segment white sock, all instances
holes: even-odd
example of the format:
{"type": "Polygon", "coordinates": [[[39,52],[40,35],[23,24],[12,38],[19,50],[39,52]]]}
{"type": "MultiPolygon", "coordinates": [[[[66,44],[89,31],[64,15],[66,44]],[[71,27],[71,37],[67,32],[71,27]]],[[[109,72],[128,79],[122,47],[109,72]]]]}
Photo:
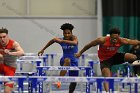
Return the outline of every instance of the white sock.
{"type": "Polygon", "coordinates": [[[108,93],[110,92],[105,92],[108,93]]]}

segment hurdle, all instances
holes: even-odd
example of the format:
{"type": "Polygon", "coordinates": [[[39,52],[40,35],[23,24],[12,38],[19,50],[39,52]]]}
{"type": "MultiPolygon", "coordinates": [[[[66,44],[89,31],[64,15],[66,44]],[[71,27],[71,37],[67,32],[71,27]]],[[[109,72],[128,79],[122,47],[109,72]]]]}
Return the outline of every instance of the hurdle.
{"type": "MultiPolygon", "coordinates": [[[[32,55],[28,56],[22,56],[17,59],[17,61],[43,61],[43,65],[47,64],[48,55],[47,57],[47,55],[41,56],[37,56],[32,55]]],[[[37,63],[37,66],[41,64],[39,63],[37,63]]]]}
{"type": "MultiPolygon", "coordinates": [[[[44,54],[42,55],[46,57],[46,60],[43,61],[46,62],[44,61],[48,62],[45,64],[45,62],[43,66],[48,66],[49,60],[50,62],[50,66],[53,66],[54,64],[54,60],[56,56],[62,56],[64,54],[60,53],[46,53],[48,54],[44,54]]],[[[79,62],[81,66],[85,66],[85,61],[86,57],[93,57],[93,56],[97,57],[97,55],[96,53],[92,54],[93,53],[89,54],[90,53],[86,54],[87,53],[83,54],[82,54],[80,58],[78,59],[80,59],[79,62]]],[[[30,54],[29,52],[29,54],[28,57],[30,54]]],[[[31,54],[32,54],[32,53],[31,52],[31,54]]],[[[34,57],[34,54],[33,55],[34,57]]],[[[98,59],[99,58],[97,58],[97,59],[98,59]]]]}
{"type": "MultiPolygon", "coordinates": [[[[51,54],[44,54],[43,57],[41,56],[43,59],[44,57],[43,62],[43,66],[44,66],[48,65],[48,61],[52,61],[51,62],[51,65],[53,65],[55,56],[59,56],[63,54],[61,53],[53,53],[51,54]],[[49,59],[50,57],[50,60],[49,59]]],[[[28,54],[27,54],[19,59],[22,60],[26,60],[24,59],[28,60],[26,59],[30,60],[29,59],[31,60],[32,58],[32,60],[37,58],[39,57],[36,57],[37,54],[32,53],[34,54],[30,53],[28,54]]],[[[85,60],[86,56],[94,56],[94,54],[83,54],[82,57],[82,63],[84,63],[84,58],[85,60]]],[[[91,76],[93,76],[93,70],[90,70],[91,76]]],[[[85,74],[88,75],[87,73],[85,74]]],[[[38,64],[37,66],[39,66],[38,64]]],[[[61,70],[60,68],[59,70],[61,70]]],[[[87,72],[89,71],[85,71],[87,72]]],[[[29,71],[28,73],[30,73],[29,71]]],[[[38,62],[37,61],[37,63],[38,63],[38,62]]],[[[40,72],[40,71],[39,70],[39,72],[40,72]]],[[[39,74],[38,73],[38,75],[39,75],[39,74]]],[[[87,82],[87,84],[88,84],[88,83],[87,82]]],[[[89,83],[89,85],[90,85],[90,84],[89,83]]]]}
{"type": "Polygon", "coordinates": [[[19,64],[18,68],[19,68],[16,72],[16,74],[32,74],[36,72],[37,71],[25,72],[21,70],[23,70],[22,65],[23,63],[27,64],[26,63],[36,64],[36,66],[40,66],[42,62],[42,60],[40,59],[34,59],[30,60],[32,59],[28,60],[30,59],[26,60],[17,59],[16,63],[17,61],[17,64],[19,64]]]}
{"type": "Polygon", "coordinates": [[[97,61],[90,60],[89,62],[88,60],[88,65],[92,68],[91,72],[92,70],[91,75],[92,76],[96,75],[95,74],[94,67],[94,65],[100,63],[97,61]]]}
{"type": "MultiPolygon", "coordinates": [[[[92,53],[94,54],[90,53],[85,53],[81,55],[81,66],[85,66],[85,63],[86,57],[95,57],[93,56],[97,57],[97,54],[98,53],[92,53]]],[[[98,59],[99,58],[97,58],[97,59],[98,59]]]]}
{"type": "MultiPolygon", "coordinates": [[[[126,66],[126,69],[127,73],[125,73],[127,74],[123,73],[123,76],[132,77],[130,73],[132,72],[130,70],[133,65],[134,64],[131,64],[127,62],[124,62],[126,63],[122,63],[126,66]]],[[[132,84],[131,83],[127,83],[128,86],[129,84],[130,89],[130,93],[133,93],[131,92],[132,90],[131,91],[132,84]]],[[[123,88],[125,87],[124,83],[122,84],[123,88]]],[[[137,84],[139,83],[135,83],[135,86],[139,86],[137,84]]]]}
{"type": "MultiPolygon", "coordinates": [[[[46,71],[50,70],[48,71],[57,70],[55,71],[64,70],[85,70],[86,72],[86,77],[87,77],[91,76],[92,72],[91,74],[92,70],[91,72],[92,68],[89,66],[78,66],[80,67],[74,66],[38,66],[36,67],[37,69],[38,76],[46,76],[46,72],[45,74],[44,70],[48,70],[46,71]]],[[[86,89],[87,93],[88,93],[89,90],[90,92],[90,86],[89,88],[90,84],[88,83],[87,82],[86,87],[89,87],[86,89]]],[[[40,87],[41,88],[42,88],[43,84],[41,82],[40,87]]],[[[40,92],[44,90],[42,89],[40,89],[41,91],[39,92],[42,93],[44,92],[40,92]]]]}
{"type": "MultiPolygon", "coordinates": [[[[60,77],[50,76],[52,77],[48,76],[0,76],[0,82],[11,81],[15,81],[17,82],[19,86],[18,91],[18,93],[24,93],[23,90],[24,92],[23,82],[26,81],[27,81],[32,84],[30,87],[31,88],[28,88],[29,93],[42,93],[44,92],[40,92],[38,87],[38,83],[41,82],[54,82],[58,81],[65,82],[87,82],[85,83],[89,82],[89,83],[93,82],[97,82],[97,93],[102,93],[102,83],[106,81],[109,82],[109,93],[114,93],[114,83],[117,82],[121,84],[122,83],[130,83],[134,84],[132,83],[136,84],[135,86],[134,93],[138,93],[138,85],[136,85],[140,82],[140,78],[134,77],[126,77],[128,78],[124,77],[62,77],[58,76],[60,77]]],[[[90,93],[90,90],[89,92],[85,91],[87,92],[85,93],[90,93]]]]}
{"type": "Polygon", "coordinates": [[[37,69],[38,76],[45,76],[46,75],[43,70],[57,70],[55,71],[60,70],[86,70],[86,76],[91,76],[91,69],[93,69],[89,66],[77,66],[79,67],[75,66],[38,66],[36,67],[37,69]]]}
{"type": "MultiPolygon", "coordinates": [[[[24,75],[29,76],[36,75],[36,71],[37,72],[35,67],[33,70],[33,67],[31,71],[23,70],[23,66],[22,68],[23,64],[27,64],[25,63],[29,64],[27,63],[37,66],[41,66],[41,65],[43,62],[43,58],[45,58],[45,56],[39,56],[41,57],[35,56],[22,56],[18,58],[16,62],[17,62],[18,66],[18,68],[15,73],[18,77],[19,76],[23,75],[26,76],[24,75]]],[[[26,81],[26,84],[25,81],[22,85],[22,83],[18,84],[18,88],[19,86],[18,91],[20,88],[23,92],[23,86],[26,85],[27,85],[28,88],[31,88],[30,84],[31,86],[31,83],[26,81]]],[[[20,82],[23,82],[23,79],[20,78],[20,82]]]]}
{"type": "MultiPolygon", "coordinates": [[[[97,84],[97,90],[98,90],[98,93],[101,93],[102,90],[102,88],[100,84],[101,84],[101,82],[104,82],[105,81],[109,82],[111,78],[108,80],[101,78],[100,79],[95,79],[95,82],[97,82],[97,81],[100,82],[100,83],[97,84]]],[[[126,81],[124,79],[121,80],[121,79],[119,79],[117,80],[117,79],[114,79],[111,82],[122,82],[122,83],[130,83],[131,84],[131,83],[139,84],[137,82],[128,82],[126,78],[126,81]]],[[[31,89],[29,89],[30,90],[30,93],[33,93],[31,91],[37,91],[37,90],[35,90],[35,88],[34,89],[32,89],[32,86],[37,86],[38,89],[38,83],[36,85],[33,85],[31,84],[31,86],[29,86],[31,89]]],[[[135,87],[136,89],[135,89],[135,93],[138,93],[137,89],[138,89],[137,85],[135,85],[135,87]],[[136,88],[137,87],[137,88],[136,88]]],[[[54,56],[57,56],[52,54],[52,56],[49,55],[47,55],[51,57],[51,59],[54,59],[54,56]]],[[[111,93],[114,93],[112,92],[113,91],[113,88],[111,88],[111,86],[110,87],[111,90],[110,89],[111,93]]],[[[44,77],[44,79],[42,79],[40,78],[40,81],[45,80],[45,77],[48,77],[46,76],[44,77]]],[[[59,68],[60,70],[67,70],[66,68],[64,69],[59,68]]],[[[36,80],[34,79],[34,82],[38,82],[38,79],[37,79],[36,80]]],[[[27,77],[28,79],[30,79],[29,82],[31,82],[32,78],[31,79],[27,77]]],[[[22,63],[24,60],[22,59],[22,63]]],[[[34,77],[34,78],[37,78],[37,77],[34,77]]],[[[89,92],[86,92],[86,93],[89,93],[89,92]]],[[[71,70],[72,68],[70,68],[71,70]]],[[[42,76],[39,76],[42,77],[42,76]]],[[[87,79],[88,79],[88,76],[87,79]]],[[[88,81],[87,82],[89,83],[88,81]]],[[[92,74],[91,75],[92,76],[92,74]]],[[[131,81],[131,79],[130,80],[131,81]]],[[[41,93],[39,92],[39,93],[41,93]]],[[[27,60],[26,60],[27,61],[27,60]]],[[[84,62],[84,61],[83,62],[84,62]]],[[[47,65],[47,64],[46,64],[47,65]]],[[[39,74],[38,74],[39,75],[39,74]]],[[[29,77],[30,77],[30,76],[29,77]]],[[[39,77],[38,78],[39,78],[39,77]]],[[[113,77],[114,78],[114,77],[113,77]]],[[[80,78],[81,79],[81,78],[80,78]]],[[[62,79],[63,80],[63,79],[62,79]]],[[[129,79],[128,79],[129,80],[129,79]]],[[[60,80],[61,81],[61,80],[60,80]]],[[[65,81],[65,80],[64,80],[65,81]]],[[[70,80],[69,80],[70,81],[70,80]]],[[[91,82],[92,83],[92,82],[91,82]]],[[[88,89],[88,88],[87,89],[88,89]]],[[[131,89],[131,88],[130,88],[131,89]]],[[[131,93],[131,92],[130,92],[131,93]]]]}
{"type": "MultiPolygon", "coordinates": [[[[54,65],[53,63],[54,63],[54,58],[55,58],[55,56],[59,56],[62,55],[62,53],[51,53],[51,54],[45,54],[43,56],[40,56],[38,57],[37,54],[34,54],[34,53],[28,53],[28,54],[26,54],[25,56],[22,56],[21,58],[19,58],[20,62],[22,60],[21,64],[23,62],[26,63],[26,62],[24,62],[24,59],[25,61],[28,61],[28,60],[34,60],[34,59],[37,59],[41,57],[41,59],[43,59],[43,66],[45,66],[48,65],[49,62],[48,61],[50,61],[51,63],[50,65],[54,65]]],[[[81,59],[82,59],[82,63],[84,63],[84,60],[87,56],[95,56],[93,54],[83,54],[81,59]]],[[[30,76],[33,75],[32,72],[27,72],[28,75],[30,76]]],[[[93,71],[90,70],[91,76],[93,75],[93,71]]],[[[85,74],[87,76],[88,74],[87,73],[85,74]]],[[[23,73],[23,72],[19,72],[19,73],[23,73]]],[[[39,75],[39,74],[36,74],[36,75],[39,75]]],[[[34,64],[34,62],[32,62],[34,64]]],[[[16,72],[17,74],[18,72],[16,72]]],[[[26,73],[25,71],[24,73],[26,73]]],[[[83,86],[81,86],[83,88],[83,86]]],[[[39,65],[36,65],[39,66],[39,65]]],[[[37,62],[38,63],[38,62],[37,62]]],[[[39,64],[40,64],[40,63],[39,64]]],[[[21,69],[22,69],[22,68],[21,69]]],[[[88,83],[87,83],[88,84],[88,83]]],[[[83,85],[83,84],[82,84],[83,85]]],[[[89,84],[90,85],[90,84],[89,84]]]]}

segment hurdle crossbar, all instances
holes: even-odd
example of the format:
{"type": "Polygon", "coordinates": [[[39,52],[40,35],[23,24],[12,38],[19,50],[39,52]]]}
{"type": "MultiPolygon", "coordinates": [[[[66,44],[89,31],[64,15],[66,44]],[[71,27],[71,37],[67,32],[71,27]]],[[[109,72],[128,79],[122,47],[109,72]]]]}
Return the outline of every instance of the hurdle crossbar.
{"type": "MultiPolygon", "coordinates": [[[[103,82],[105,81],[109,82],[109,88],[111,89],[111,93],[114,91],[114,82],[123,83],[131,83],[136,84],[135,87],[135,93],[138,93],[138,83],[140,82],[140,78],[134,77],[62,77],[58,76],[60,77],[52,76],[0,76],[0,82],[9,81],[16,81],[20,82],[18,83],[19,85],[22,81],[23,84],[23,80],[32,81],[32,83],[37,84],[37,82],[53,82],[57,81],[66,82],[97,82],[97,90],[99,91],[101,91],[97,93],[99,93],[102,91],[102,87],[101,87],[103,82]]],[[[37,86],[33,87],[33,88],[37,88],[35,87],[37,86]]],[[[88,93],[90,93],[89,91],[88,93]]]]}
{"type": "Polygon", "coordinates": [[[78,66],[80,67],[74,66],[38,66],[36,67],[37,69],[42,68],[42,70],[86,70],[86,68],[92,69],[91,68],[90,66],[78,66]]]}

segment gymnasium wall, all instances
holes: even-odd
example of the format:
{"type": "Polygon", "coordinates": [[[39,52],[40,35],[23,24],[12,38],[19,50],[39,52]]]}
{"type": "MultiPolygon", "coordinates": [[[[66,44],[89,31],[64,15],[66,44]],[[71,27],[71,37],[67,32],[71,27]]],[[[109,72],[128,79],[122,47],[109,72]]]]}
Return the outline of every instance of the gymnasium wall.
{"type": "Polygon", "coordinates": [[[36,16],[34,17],[41,16],[52,16],[56,17],[73,16],[95,16],[96,14],[96,0],[0,0],[0,12],[1,12],[0,16],[17,16],[17,17],[22,15],[23,16],[36,16]]]}
{"type": "MultiPolygon", "coordinates": [[[[25,52],[37,52],[51,39],[57,36],[61,36],[62,35],[62,31],[60,30],[60,26],[65,23],[67,22],[72,23],[75,27],[75,28],[73,32],[78,37],[79,41],[79,47],[80,49],[91,40],[96,38],[98,33],[100,33],[101,32],[97,32],[97,21],[96,12],[97,14],[96,5],[96,0],[19,0],[1,0],[0,3],[0,27],[4,27],[8,29],[10,34],[11,38],[16,39],[21,45],[24,48],[25,52]]],[[[62,52],[60,47],[55,44],[50,48],[45,52],[49,53],[56,52],[62,52]]],[[[97,51],[96,49],[92,49],[92,51],[87,51],[92,53],[97,51]]]]}
{"type": "MultiPolygon", "coordinates": [[[[62,17],[58,18],[31,18],[10,18],[2,18],[1,16],[0,21],[0,27],[4,27],[8,29],[9,30],[9,34],[11,38],[17,40],[21,45],[24,48],[25,52],[31,52],[35,53],[39,51],[40,49],[44,47],[47,42],[51,39],[57,36],[61,37],[62,35],[62,31],[60,30],[60,26],[64,23],[68,23],[66,22],[73,24],[75,27],[73,31],[73,35],[74,34],[78,37],[79,41],[79,49],[80,49],[86,44],[97,37],[97,19],[96,17],[88,18],[67,18],[62,17]]],[[[46,50],[46,53],[62,53],[61,48],[58,44],[54,44],[46,50]]],[[[86,52],[90,53],[96,53],[97,51],[97,47],[93,48],[92,48],[86,52]]]]}
{"type": "MultiPolygon", "coordinates": [[[[44,47],[47,42],[51,39],[55,37],[61,37],[62,35],[62,31],[60,30],[60,26],[65,23],[70,23],[74,25],[75,27],[73,31],[73,35],[74,34],[78,37],[79,41],[79,49],[81,49],[87,43],[101,35],[101,31],[102,31],[99,24],[101,19],[97,18],[97,8],[96,3],[97,5],[97,0],[1,0],[0,3],[0,28],[3,27],[7,28],[9,31],[9,36],[19,42],[21,46],[22,46],[26,53],[37,53],[40,49],[44,47]]],[[[61,47],[57,44],[54,44],[48,48],[45,52],[46,53],[62,53],[61,47]]],[[[87,53],[97,53],[97,47],[92,48],[85,52],[87,53]]],[[[61,58],[57,57],[59,58],[55,58],[55,65],[59,64],[58,60],[61,58]]],[[[89,59],[94,59],[93,57],[89,57],[89,59]]],[[[98,68],[95,70],[99,71],[98,68]]]]}

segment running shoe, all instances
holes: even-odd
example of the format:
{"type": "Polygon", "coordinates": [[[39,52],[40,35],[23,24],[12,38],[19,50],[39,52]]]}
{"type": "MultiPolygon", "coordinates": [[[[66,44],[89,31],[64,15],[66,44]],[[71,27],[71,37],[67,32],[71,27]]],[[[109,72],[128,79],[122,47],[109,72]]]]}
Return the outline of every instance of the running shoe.
{"type": "Polygon", "coordinates": [[[53,83],[56,88],[60,89],[61,87],[61,82],[59,81],[54,83],[53,83]]]}

